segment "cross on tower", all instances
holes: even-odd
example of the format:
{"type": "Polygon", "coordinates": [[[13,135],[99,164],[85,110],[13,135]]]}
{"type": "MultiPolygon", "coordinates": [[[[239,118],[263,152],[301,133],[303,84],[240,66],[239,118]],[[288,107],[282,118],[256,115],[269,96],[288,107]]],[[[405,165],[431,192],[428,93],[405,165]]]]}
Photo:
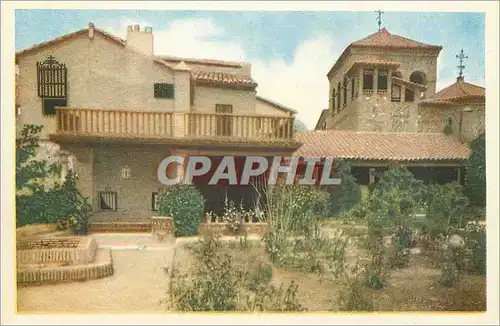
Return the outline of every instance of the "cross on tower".
{"type": "Polygon", "coordinates": [[[381,28],[382,20],[382,15],[384,12],[380,10],[376,11],[375,11],[378,15],[377,19],[378,23],[378,29],[380,32],[381,28]]]}
{"type": "Polygon", "coordinates": [[[459,76],[460,78],[463,77],[463,71],[465,67],[465,66],[463,63],[464,59],[466,59],[469,57],[465,55],[463,49],[461,49],[460,53],[457,55],[456,56],[457,59],[459,59],[459,65],[457,66],[459,69],[459,76]]]}

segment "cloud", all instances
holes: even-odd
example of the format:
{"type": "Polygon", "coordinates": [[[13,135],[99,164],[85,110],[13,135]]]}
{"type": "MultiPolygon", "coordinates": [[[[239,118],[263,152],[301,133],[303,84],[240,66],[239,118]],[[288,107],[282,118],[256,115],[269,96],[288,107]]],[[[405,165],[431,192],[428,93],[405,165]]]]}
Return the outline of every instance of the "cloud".
{"type": "Polygon", "coordinates": [[[320,36],[303,43],[295,50],[292,61],[288,64],[282,59],[266,62],[258,60],[252,63],[253,75],[259,84],[257,93],[298,111],[297,118],[304,122],[309,129],[314,129],[322,110],[328,107],[328,81],[326,74],[332,66],[335,59],[341,54],[335,49],[333,40],[325,36],[320,36]]]}
{"type": "MultiPolygon", "coordinates": [[[[320,36],[307,40],[297,47],[293,54],[291,62],[287,63],[282,59],[265,61],[258,58],[254,59],[247,58],[243,45],[231,36],[229,32],[214,24],[213,20],[202,18],[188,18],[173,20],[165,30],[155,30],[153,26],[155,53],[175,56],[242,61],[246,61],[252,63],[252,75],[259,85],[257,89],[258,94],[292,108],[298,111],[297,118],[304,122],[309,129],[313,129],[322,110],[328,106],[328,81],[326,75],[343,48],[334,46],[333,40],[326,36],[320,36]]],[[[152,26],[148,21],[139,22],[124,18],[103,23],[102,28],[115,35],[126,38],[126,26],[137,24],[144,26],[152,26]]]]}

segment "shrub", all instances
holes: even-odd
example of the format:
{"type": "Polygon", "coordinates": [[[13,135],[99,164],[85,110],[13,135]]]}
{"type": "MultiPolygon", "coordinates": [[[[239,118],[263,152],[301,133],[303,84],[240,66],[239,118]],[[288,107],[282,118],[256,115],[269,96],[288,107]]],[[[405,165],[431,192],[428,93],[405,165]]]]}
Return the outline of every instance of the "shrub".
{"type": "Polygon", "coordinates": [[[468,208],[469,202],[468,198],[464,195],[463,188],[460,184],[455,182],[442,185],[429,185],[427,188],[427,204],[426,217],[427,223],[426,227],[432,239],[441,233],[446,233],[446,229],[450,227],[459,228],[464,226],[467,221],[464,218],[468,208]]]}
{"type": "Polygon", "coordinates": [[[197,234],[198,225],[202,222],[204,211],[205,199],[195,186],[189,185],[178,184],[168,188],[162,193],[160,197],[159,212],[163,215],[170,216],[174,219],[175,235],[178,236],[191,236],[197,234]]]}
{"type": "Polygon", "coordinates": [[[471,270],[475,273],[479,275],[486,275],[487,246],[486,239],[486,228],[479,226],[470,226],[466,239],[466,247],[470,250],[471,258],[471,270]]]}
{"type": "Polygon", "coordinates": [[[361,202],[362,196],[361,187],[357,184],[356,179],[350,172],[350,167],[348,163],[344,161],[338,161],[335,166],[334,177],[340,178],[342,181],[340,185],[332,186],[330,193],[330,212],[332,216],[337,216],[342,213],[346,212],[361,202]]]}
{"type": "Polygon", "coordinates": [[[466,192],[471,201],[475,204],[484,207],[486,204],[486,174],[485,151],[485,133],[483,133],[475,140],[470,144],[471,153],[465,167],[466,171],[465,183],[466,187],[466,192]]]}
{"type": "Polygon", "coordinates": [[[44,160],[36,160],[36,150],[39,146],[38,141],[38,133],[42,130],[42,126],[25,125],[21,132],[22,140],[17,144],[16,153],[16,221],[18,227],[29,224],[38,223],[52,223],[57,222],[60,228],[66,228],[74,225],[78,234],[87,234],[88,220],[91,213],[91,207],[87,200],[77,189],[74,177],[70,170],[63,183],[53,181],[60,178],[60,166],[56,164],[51,164],[44,160]]]}
{"type": "Polygon", "coordinates": [[[304,310],[297,297],[297,285],[292,282],[285,288],[282,283],[278,288],[270,284],[272,270],[269,265],[261,264],[255,272],[249,271],[249,265],[239,266],[234,263],[230,255],[223,250],[224,245],[210,237],[192,248],[195,258],[194,264],[184,273],[180,273],[178,266],[174,263],[172,269],[165,269],[169,279],[168,297],[166,303],[168,308],[175,311],[300,311],[304,310]]]}

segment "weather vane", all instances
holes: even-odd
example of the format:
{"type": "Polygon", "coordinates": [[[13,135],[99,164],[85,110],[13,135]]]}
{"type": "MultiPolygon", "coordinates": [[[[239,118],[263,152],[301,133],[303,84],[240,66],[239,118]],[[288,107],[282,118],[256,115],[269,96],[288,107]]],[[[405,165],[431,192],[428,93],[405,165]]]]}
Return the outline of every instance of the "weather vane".
{"type": "Polygon", "coordinates": [[[466,59],[469,57],[465,55],[463,49],[461,49],[460,53],[457,55],[456,56],[457,59],[459,59],[459,65],[457,66],[459,69],[459,78],[463,77],[463,71],[465,67],[465,66],[463,63],[464,59],[466,59]]]}
{"type": "Polygon", "coordinates": [[[381,28],[382,20],[382,15],[384,12],[380,10],[374,12],[378,13],[377,22],[378,20],[378,29],[380,32],[381,28]]]}

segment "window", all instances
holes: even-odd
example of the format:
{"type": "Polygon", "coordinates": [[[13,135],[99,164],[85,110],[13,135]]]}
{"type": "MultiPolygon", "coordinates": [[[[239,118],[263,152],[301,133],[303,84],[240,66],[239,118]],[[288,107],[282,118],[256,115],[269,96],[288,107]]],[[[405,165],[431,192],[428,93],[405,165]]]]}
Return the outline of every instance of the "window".
{"type": "Polygon", "coordinates": [[[388,74],[387,70],[379,70],[378,73],[378,90],[387,90],[388,86],[388,82],[387,78],[388,74]]]}
{"type": "Polygon", "coordinates": [[[102,210],[107,210],[116,211],[117,209],[117,192],[109,191],[101,191],[98,196],[99,200],[99,208],[102,210]]]}
{"type": "Polygon", "coordinates": [[[410,89],[406,88],[405,91],[405,102],[413,102],[414,100],[414,91],[410,89]]]}
{"type": "Polygon", "coordinates": [[[341,104],[341,83],[339,82],[337,86],[337,112],[340,112],[341,104]]]}
{"type": "MultiPolygon", "coordinates": [[[[233,117],[229,115],[218,115],[216,118],[216,132],[217,136],[231,136],[233,127],[233,117]]],[[[223,114],[229,114],[233,113],[233,106],[230,104],[216,104],[216,113],[223,114]]]]}
{"type": "Polygon", "coordinates": [[[152,193],[151,210],[154,211],[159,211],[159,207],[160,199],[159,193],[155,192],[152,193]]]}
{"type": "Polygon", "coordinates": [[[401,100],[401,87],[400,85],[392,84],[391,97],[391,101],[394,102],[400,102],[401,100]]]}
{"type": "Polygon", "coordinates": [[[365,69],[363,73],[363,90],[373,90],[373,82],[374,82],[373,78],[374,72],[372,69],[365,69]]]}
{"type": "Polygon", "coordinates": [[[216,104],[216,113],[232,113],[233,111],[233,105],[231,104],[216,104]]]}
{"type": "Polygon", "coordinates": [[[352,78],[351,81],[351,99],[354,100],[355,96],[355,78],[352,78]]]}
{"type": "Polygon", "coordinates": [[[426,82],[425,78],[425,74],[419,71],[414,71],[410,76],[410,81],[414,83],[421,84],[425,84],[426,82]]]}
{"type": "Polygon", "coordinates": [[[55,115],[56,113],[56,106],[67,106],[67,102],[66,98],[43,98],[42,102],[43,106],[43,114],[46,115],[55,115]]]}
{"type": "Polygon", "coordinates": [[[337,97],[335,89],[335,87],[332,92],[332,108],[334,113],[335,113],[336,107],[336,95],[337,97]]]}
{"type": "Polygon", "coordinates": [[[173,84],[163,83],[155,83],[154,86],[154,97],[157,98],[162,98],[173,99],[174,97],[174,86],[173,84]]]}
{"type": "Polygon", "coordinates": [[[67,69],[65,65],[58,62],[55,59],[51,54],[43,63],[37,62],[38,96],[43,98],[47,97],[54,98],[67,98],[67,69]]]}
{"type": "Polygon", "coordinates": [[[343,86],[343,106],[346,106],[347,102],[348,86],[348,80],[346,79],[344,79],[343,86]]]}

